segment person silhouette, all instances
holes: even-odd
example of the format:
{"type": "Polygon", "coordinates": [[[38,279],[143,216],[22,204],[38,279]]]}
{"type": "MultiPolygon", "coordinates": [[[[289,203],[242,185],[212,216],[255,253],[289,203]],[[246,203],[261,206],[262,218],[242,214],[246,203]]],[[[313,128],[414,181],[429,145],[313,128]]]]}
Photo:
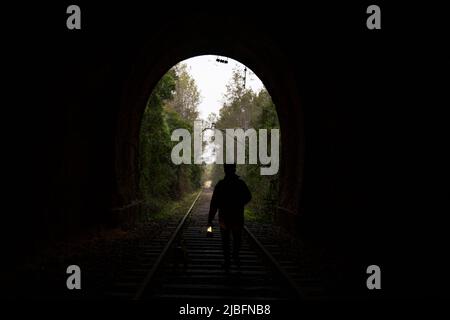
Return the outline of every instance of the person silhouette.
{"type": "Polygon", "coordinates": [[[223,266],[227,271],[230,266],[230,234],[233,238],[233,250],[232,254],[233,260],[238,267],[240,266],[239,251],[241,244],[242,231],[244,224],[244,207],[251,199],[251,193],[246,184],[236,173],[236,164],[224,164],[225,177],[216,184],[211,200],[208,218],[208,227],[212,225],[213,220],[217,211],[219,211],[219,223],[222,241],[222,245],[224,257],[224,262],[223,266]]]}

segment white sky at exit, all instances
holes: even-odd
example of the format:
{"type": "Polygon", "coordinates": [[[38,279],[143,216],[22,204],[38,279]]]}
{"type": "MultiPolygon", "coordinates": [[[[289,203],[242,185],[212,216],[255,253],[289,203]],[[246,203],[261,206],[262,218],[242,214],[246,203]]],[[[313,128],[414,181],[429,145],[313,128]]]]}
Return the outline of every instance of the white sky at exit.
{"type": "MultiPolygon", "coordinates": [[[[242,77],[244,74],[244,65],[235,60],[228,58],[228,64],[216,62],[218,56],[208,55],[194,57],[181,62],[187,64],[190,75],[194,78],[201,95],[201,102],[198,109],[200,119],[206,120],[209,114],[213,112],[219,115],[219,111],[223,104],[224,100],[224,95],[226,91],[226,86],[230,81],[232,77],[232,71],[236,68],[241,71],[242,77]]],[[[259,92],[264,86],[260,79],[247,67],[247,71],[246,88],[250,88],[255,92],[259,92]]],[[[226,59],[224,56],[219,58],[226,59]]]]}

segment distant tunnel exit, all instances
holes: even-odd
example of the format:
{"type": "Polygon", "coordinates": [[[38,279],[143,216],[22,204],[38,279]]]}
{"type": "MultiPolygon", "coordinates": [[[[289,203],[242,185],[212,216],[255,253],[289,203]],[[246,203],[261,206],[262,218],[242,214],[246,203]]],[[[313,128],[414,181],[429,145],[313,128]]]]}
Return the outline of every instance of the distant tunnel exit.
{"type": "Polygon", "coordinates": [[[198,187],[202,181],[211,180],[213,187],[223,173],[222,164],[231,161],[238,164],[238,174],[249,184],[254,196],[248,214],[255,217],[264,217],[272,222],[277,210],[278,202],[280,147],[280,128],[276,108],[267,90],[259,78],[247,67],[232,59],[223,60],[211,55],[204,55],[185,60],[174,66],[160,79],[150,95],[146,108],[142,115],[139,143],[139,190],[144,206],[143,210],[156,210],[159,204],[166,203],[168,199],[176,199],[198,187]],[[227,61],[225,66],[216,61],[227,61]]]}

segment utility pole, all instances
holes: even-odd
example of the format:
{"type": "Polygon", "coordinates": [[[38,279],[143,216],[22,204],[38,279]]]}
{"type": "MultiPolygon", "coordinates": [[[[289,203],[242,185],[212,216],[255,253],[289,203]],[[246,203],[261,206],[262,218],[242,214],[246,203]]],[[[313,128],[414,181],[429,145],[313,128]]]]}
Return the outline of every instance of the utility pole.
{"type": "MultiPolygon", "coordinates": [[[[244,128],[245,131],[247,128],[247,116],[246,112],[245,107],[242,107],[243,119],[243,123],[242,127],[244,128]]],[[[244,91],[246,87],[246,78],[247,68],[248,67],[244,66],[243,87],[244,91]]]]}

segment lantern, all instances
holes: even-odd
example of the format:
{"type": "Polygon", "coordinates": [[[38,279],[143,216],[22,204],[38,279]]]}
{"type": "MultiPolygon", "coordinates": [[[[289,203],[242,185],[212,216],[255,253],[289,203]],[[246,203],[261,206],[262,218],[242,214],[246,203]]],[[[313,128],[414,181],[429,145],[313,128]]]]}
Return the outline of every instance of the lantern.
{"type": "Polygon", "coordinates": [[[206,233],[207,237],[212,237],[213,235],[213,233],[212,226],[208,226],[207,231],[207,235],[206,233]]]}

